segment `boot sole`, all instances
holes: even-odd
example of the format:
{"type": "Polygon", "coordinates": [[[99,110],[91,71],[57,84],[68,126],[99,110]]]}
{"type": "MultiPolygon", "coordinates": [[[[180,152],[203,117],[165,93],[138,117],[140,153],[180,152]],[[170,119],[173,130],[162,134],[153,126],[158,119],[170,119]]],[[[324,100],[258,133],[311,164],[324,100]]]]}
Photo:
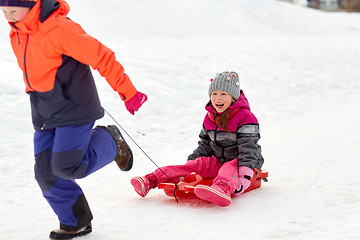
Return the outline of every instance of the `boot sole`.
{"type": "Polygon", "coordinates": [[[201,185],[197,185],[194,191],[194,192],[197,197],[203,200],[214,203],[215,204],[222,207],[226,207],[230,205],[231,203],[231,197],[227,195],[217,191],[209,186],[201,185]]]}
{"type": "Polygon", "coordinates": [[[128,159],[125,167],[121,166],[123,165],[122,162],[124,161],[120,161],[117,157],[118,155],[116,156],[114,160],[120,169],[120,170],[124,171],[128,171],[132,168],[133,164],[133,156],[131,148],[129,146],[123,137],[119,129],[114,125],[108,125],[107,127],[103,126],[96,126],[103,129],[107,131],[113,138],[116,143],[116,146],[118,143],[116,142],[120,140],[121,138],[121,141],[124,146],[129,153],[130,156],[129,159],[128,159]],[[110,129],[113,129],[113,131],[117,131],[116,132],[119,136],[119,140],[115,137],[110,129]]]}
{"type": "Polygon", "coordinates": [[[130,157],[128,160],[126,165],[124,169],[123,167],[122,169],[121,164],[119,161],[120,160],[115,159],[115,161],[119,167],[122,171],[127,171],[131,170],[131,169],[133,165],[133,156],[131,148],[129,146],[125,140],[120,132],[119,133],[120,137],[122,142],[129,153],[130,157]]]}
{"type": "Polygon", "coordinates": [[[66,233],[65,230],[62,234],[62,232],[51,232],[49,238],[51,240],[68,240],[72,239],[76,237],[79,237],[84,236],[92,232],[92,228],[91,225],[87,225],[89,226],[84,227],[84,230],[80,230],[79,232],[75,233],[66,233]]]}

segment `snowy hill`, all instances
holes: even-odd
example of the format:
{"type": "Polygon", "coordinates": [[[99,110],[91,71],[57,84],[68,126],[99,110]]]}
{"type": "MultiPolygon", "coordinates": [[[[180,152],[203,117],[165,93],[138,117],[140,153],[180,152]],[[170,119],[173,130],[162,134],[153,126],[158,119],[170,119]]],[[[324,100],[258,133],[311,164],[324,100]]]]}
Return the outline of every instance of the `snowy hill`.
{"type": "MultiPolygon", "coordinates": [[[[272,0],[162,0],[152,1],[132,0],[82,1],[68,0],[71,7],[69,17],[81,24],[86,31],[114,50],[137,88],[148,94],[149,100],[134,117],[126,111],[122,102],[98,73],[94,72],[103,107],[109,111],[159,166],[182,163],[196,146],[204,114],[204,106],[208,100],[207,91],[210,78],[217,72],[232,70],[239,72],[241,85],[260,124],[262,136],[261,143],[265,160],[264,168],[269,170],[269,181],[261,188],[234,199],[230,207],[222,208],[197,201],[176,203],[174,199],[168,197],[160,190],[154,190],[143,200],[133,191],[129,181],[133,176],[142,175],[155,170],[155,166],[129,141],[135,155],[134,169],[129,172],[121,172],[112,164],[79,182],[85,192],[94,215],[94,232],[84,239],[94,240],[135,239],[230,239],[355,239],[359,236],[360,202],[359,150],[360,94],[360,50],[358,46],[360,39],[360,14],[326,13],[272,0]]],[[[9,27],[4,19],[0,24],[0,84],[0,112],[1,116],[0,133],[0,216],[0,239],[12,239],[21,229],[22,239],[32,240],[47,239],[50,230],[59,227],[56,217],[42,196],[33,175],[32,141],[33,131],[31,123],[28,97],[24,92],[22,76],[11,50],[8,38],[9,27]]],[[[114,122],[106,115],[98,124],[109,124],[114,122]]]]}

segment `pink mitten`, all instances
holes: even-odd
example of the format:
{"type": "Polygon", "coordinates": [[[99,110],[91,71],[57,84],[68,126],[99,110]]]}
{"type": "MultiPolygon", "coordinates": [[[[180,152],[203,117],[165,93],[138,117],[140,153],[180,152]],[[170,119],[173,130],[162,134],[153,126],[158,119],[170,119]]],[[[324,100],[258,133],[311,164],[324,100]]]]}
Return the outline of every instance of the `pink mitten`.
{"type": "Polygon", "coordinates": [[[147,102],[147,96],[144,94],[140,92],[137,92],[134,96],[127,101],[126,100],[125,105],[128,111],[133,115],[134,115],[135,111],[137,111],[142,105],[146,100],[147,102]]]}
{"type": "Polygon", "coordinates": [[[238,189],[232,194],[235,196],[237,196],[241,194],[249,187],[251,182],[250,181],[254,174],[254,171],[250,168],[244,166],[240,166],[242,167],[239,167],[239,184],[238,189]]]}

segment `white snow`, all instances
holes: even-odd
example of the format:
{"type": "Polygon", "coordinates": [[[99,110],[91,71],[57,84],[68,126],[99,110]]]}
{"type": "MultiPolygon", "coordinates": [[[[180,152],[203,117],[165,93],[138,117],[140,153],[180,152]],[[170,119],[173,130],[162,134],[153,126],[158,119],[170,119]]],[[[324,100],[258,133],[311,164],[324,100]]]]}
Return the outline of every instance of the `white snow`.
{"type": "MultiPolygon", "coordinates": [[[[132,177],[149,173],[157,168],[127,137],[135,155],[134,168],[129,172],[121,172],[114,163],[86,178],[78,181],[85,193],[94,214],[93,233],[81,239],[95,240],[134,239],[291,239],[357,239],[360,235],[360,126],[360,79],[360,15],[356,13],[326,13],[273,0],[146,0],[130,0],[84,1],[68,0],[71,7],[69,17],[81,24],[86,31],[114,50],[137,88],[148,95],[149,99],[135,116],[130,115],[117,95],[98,73],[94,72],[103,107],[110,112],[135,140],[159,166],[184,163],[187,157],[197,145],[198,137],[205,112],[204,107],[208,100],[207,90],[210,79],[218,72],[229,70],[237,71],[241,78],[241,85],[260,124],[262,137],[261,142],[265,163],[263,167],[269,171],[269,181],[260,188],[234,199],[229,207],[223,208],[198,201],[187,202],[180,199],[179,204],[159,190],[152,190],[146,198],[140,198],[129,183],[132,177]]],[[[58,227],[58,220],[43,197],[34,177],[33,169],[32,128],[28,97],[24,92],[22,76],[10,47],[8,36],[9,27],[4,19],[0,24],[0,84],[0,133],[0,239],[24,239],[31,240],[48,239],[49,231],[58,227]]],[[[114,124],[107,115],[96,124],[114,124]]]]}

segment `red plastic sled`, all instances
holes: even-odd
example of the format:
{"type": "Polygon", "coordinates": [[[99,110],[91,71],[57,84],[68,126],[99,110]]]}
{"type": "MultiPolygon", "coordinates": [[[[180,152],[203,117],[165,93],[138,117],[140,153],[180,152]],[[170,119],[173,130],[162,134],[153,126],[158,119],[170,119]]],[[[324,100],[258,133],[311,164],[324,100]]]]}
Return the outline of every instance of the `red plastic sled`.
{"type": "MultiPolygon", "coordinates": [[[[198,184],[211,186],[213,179],[204,179],[197,173],[193,172],[187,176],[181,181],[177,184],[177,188],[174,183],[160,183],[158,187],[159,189],[163,189],[166,195],[174,197],[174,193],[178,197],[190,197],[195,196],[194,191],[195,188],[198,184]]],[[[267,170],[262,170],[254,169],[254,175],[251,180],[251,184],[245,192],[247,192],[261,187],[261,180],[267,182],[268,172],[267,170]]]]}

